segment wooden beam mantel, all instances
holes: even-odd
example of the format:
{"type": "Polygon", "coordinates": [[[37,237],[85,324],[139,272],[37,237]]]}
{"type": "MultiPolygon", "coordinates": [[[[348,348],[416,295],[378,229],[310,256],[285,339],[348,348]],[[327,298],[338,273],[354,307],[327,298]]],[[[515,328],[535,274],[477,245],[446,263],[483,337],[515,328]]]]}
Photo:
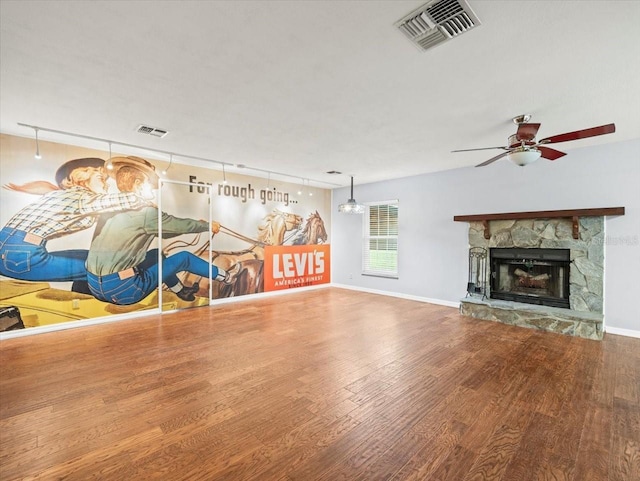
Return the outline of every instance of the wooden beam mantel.
{"type": "Polygon", "coordinates": [[[454,221],[469,222],[482,222],[484,229],[484,236],[486,240],[490,238],[489,220],[510,220],[533,219],[564,218],[568,218],[572,219],[574,240],[579,238],[579,218],[590,216],[602,216],[625,215],[625,207],[612,207],[610,208],[598,208],[582,209],[560,210],[521,212],[484,214],[464,215],[454,216],[454,221]]]}

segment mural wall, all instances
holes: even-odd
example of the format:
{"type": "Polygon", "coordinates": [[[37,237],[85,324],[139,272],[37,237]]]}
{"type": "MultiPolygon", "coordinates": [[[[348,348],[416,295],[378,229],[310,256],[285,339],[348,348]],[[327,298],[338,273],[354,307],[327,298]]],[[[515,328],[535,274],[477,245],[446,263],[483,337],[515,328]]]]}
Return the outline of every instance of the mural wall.
{"type": "Polygon", "coordinates": [[[205,306],[218,299],[330,283],[330,253],[329,236],[331,191],[272,179],[226,173],[226,184],[220,171],[171,163],[140,157],[125,152],[116,154],[75,146],[40,141],[41,160],[34,160],[34,139],[1,134],[0,139],[0,332],[102,317],[159,308],[168,310],[205,306]],[[157,290],[161,278],[162,291],[157,290]]]}

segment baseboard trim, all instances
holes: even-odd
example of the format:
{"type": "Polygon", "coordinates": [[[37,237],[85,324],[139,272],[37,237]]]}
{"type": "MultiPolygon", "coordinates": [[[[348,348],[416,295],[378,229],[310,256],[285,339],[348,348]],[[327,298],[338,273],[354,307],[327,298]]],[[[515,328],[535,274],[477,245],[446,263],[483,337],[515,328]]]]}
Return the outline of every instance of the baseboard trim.
{"type": "Polygon", "coordinates": [[[378,290],[342,284],[331,284],[332,287],[340,288],[375,294],[383,295],[421,302],[445,306],[455,308],[460,308],[460,302],[449,301],[405,294],[387,291],[378,290]]]}
{"type": "MultiPolygon", "coordinates": [[[[442,300],[404,294],[365,288],[349,285],[332,283],[332,287],[347,289],[351,290],[395,297],[433,304],[457,308],[460,308],[460,303],[442,300]]],[[[605,326],[605,333],[629,337],[640,338],[640,331],[605,326]]]]}
{"type": "Polygon", "coordinates": [[[215,299],[210,302],[210,306],[213,307],[224,304],[240,302],[279,296],[313,290],[331,287],[331,284],[323,284],[301,287],[280,290],[247,295],[243,296],[215,299]]]}
{"type": "Polygon", "coordinates": [[[96,318],[72,321],[53,324],[10,331],[0,332],[0,341],[7,339],[39,334],[59,331],[69,329],[91,326],[107,323],[141,318],[156,314],[161,314],[160,308],[146,310],[124,314],[120,314],[96,318]]]}
{"type": "Polygon", "coordinates": [[[636,338],[640,338],[640,331],[613,327],[605,326],[605,333],[619,335],[623,336],[636,338]]]}

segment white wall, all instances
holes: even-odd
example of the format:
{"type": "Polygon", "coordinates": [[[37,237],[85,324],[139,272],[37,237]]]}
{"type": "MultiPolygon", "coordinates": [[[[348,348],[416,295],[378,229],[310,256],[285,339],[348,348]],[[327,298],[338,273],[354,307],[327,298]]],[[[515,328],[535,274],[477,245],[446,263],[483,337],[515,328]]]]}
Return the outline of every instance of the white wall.
{"type": "Polygon", "coordinates": [[[569,155],[554,162],[542,160],[523,168],[502,160],[483,168],[465,168],[354,187],[354,197],[360,202],[399,199],[399,280],[361,276],[362,217],[336,213],[338,205],[349,198],[349,188],[335,189],[332,201],[332,283],[457,303],[465,294],[467,278],[468,223],[452,221],[455,215],[625,206],[626,215],[606,218],[605,273],[605,322],[607,327],[640,332],[639,282],[640,274],[640,140],[632,141],[572,150],[569,155]]]}

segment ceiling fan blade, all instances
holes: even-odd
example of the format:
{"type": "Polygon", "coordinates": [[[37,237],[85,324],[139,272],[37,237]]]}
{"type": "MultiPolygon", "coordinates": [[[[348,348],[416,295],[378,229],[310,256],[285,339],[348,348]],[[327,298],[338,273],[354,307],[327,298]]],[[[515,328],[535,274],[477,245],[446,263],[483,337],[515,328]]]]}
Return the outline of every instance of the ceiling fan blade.
{"type": "Polygon", "coordinates": [[[549,160],[553,161],[557,159],[566,155],[566,153],[547,147],[541,146],[537,146],[536,149],[538,149],[541,153],[541,157],[549,160]]]}
{"type": "Polygon", "coordinates": [[[521,141],[529,141],[534,139],[540,127],[541,123],[521,123],[518,127],[517,133],[516,134],[516,138],[521,141]]]}
{"type": "Polygon", "coordinates": [[[615,125],[613,123],[596,127],[562,134],[549,137],[539,141],[540,144],[557,143],[575,140],[607,134],[615,132],[615,125]]]}
{"type": "Polygon", "coordinates": [[[501,158],[506,156],[509,152],[504,152],[480,164],[476,165],[476,167],[480,167],[488,165],[500,159],[501,158]]]}
{"type": "Polygon", "coordinates": [[[482,150],[492,150],[499,149],[508,150],[508,148],[506,147],[501,146],[499,147],[493,147],[479,148],[469,149],[455,150],[451,151],[452,153],[459,152],[479,151],[482,150]]]}

